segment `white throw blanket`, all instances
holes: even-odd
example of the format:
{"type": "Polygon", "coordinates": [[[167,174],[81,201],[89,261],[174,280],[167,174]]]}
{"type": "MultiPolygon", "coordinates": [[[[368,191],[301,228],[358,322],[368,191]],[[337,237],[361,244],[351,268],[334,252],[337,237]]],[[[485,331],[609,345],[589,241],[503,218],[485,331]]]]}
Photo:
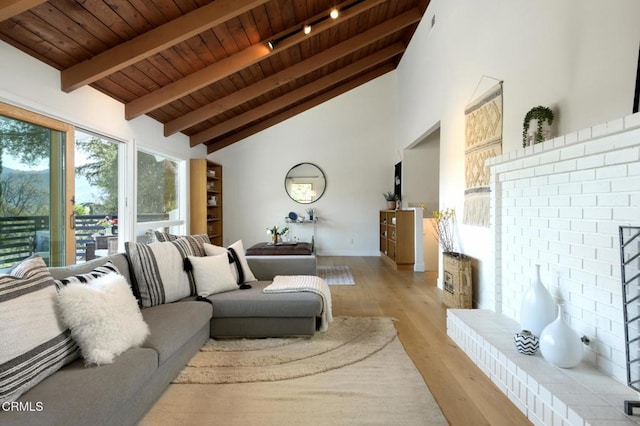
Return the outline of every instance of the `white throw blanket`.
{"type": "Polygon", "coordinates": [[[290,276],[275,276],[271,284],[263,289],[264,293],[304,292],[312,292],[321,296],[323,303],[323,307],[321,315],[321,320],[320,331],[327,331],[329,323],[333,321],[332,313],[331,296],[329,287],[323,279],[317,276],[305,275],[294,275],[290,276]]]}

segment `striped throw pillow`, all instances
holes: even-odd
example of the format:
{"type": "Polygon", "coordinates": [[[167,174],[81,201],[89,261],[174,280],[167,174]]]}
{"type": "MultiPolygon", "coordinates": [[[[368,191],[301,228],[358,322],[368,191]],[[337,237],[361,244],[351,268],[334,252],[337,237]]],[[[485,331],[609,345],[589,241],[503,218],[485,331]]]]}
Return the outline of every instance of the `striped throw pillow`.
{"type": "Polygon", "coordinates": [[[35,256],[24,261],[11,270],[9,274],[0,275],[0,403],[16,401],[21,395],[66,364],[79,357],[79,349],[71,337],[69,331],[62,326],[57,316],[57,293],[55,284],[42,258],[35,256]]]}
{"type": "Polygon", "coordinates": [[[69,284],[73,283],[86,284],[90,281],[102,276],[112,273],[120,274],[120,272],[116,266],[110,261],[109,261],[103,265],[97,267],[87,273],[67,277],[59,280],[55,280],[56,287],[59,289],[69,284]]]}
{"type": "Polygon", "coordinates": [[[173,241],[182,240],[186,243],[192,246],[193,250],[195,250],[197,256],[205,256],[203,245],[206,244],[210,244],[211,242],[209,238],[206,234],[198,234],[183,236],[174,235],[166,232],[155,231],[155,235],[158,242],[169,242],[173,241]]]}
{"type": "Polygon", "coordinates": [[[125,247],[140,297],[141,304],[144,308],[177,301],[186,297],[196,295],[196,285],[191,271],[185,270],[185,260],[190,256],[204,256],[204,245],[191,237],[182,237],[172,241],[147,244],[131,242],[126,242],[125,247]]]}

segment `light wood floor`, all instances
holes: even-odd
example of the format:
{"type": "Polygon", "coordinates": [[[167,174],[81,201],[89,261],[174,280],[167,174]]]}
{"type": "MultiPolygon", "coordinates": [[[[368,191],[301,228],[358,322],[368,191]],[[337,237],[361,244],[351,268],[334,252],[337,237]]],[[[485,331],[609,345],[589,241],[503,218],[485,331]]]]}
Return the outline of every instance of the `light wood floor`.
{"type": "Polygon", "coordinates": [[[446,334],[446,307],[440,302],[440,291],[436,286],[437,274],[432,272],[420,273],[409,271],[396,271],[379,257],[318,257],[318,263],[328,265],[348,265],[355,280],[356,286],[331,286],[333,309],[333,315],[358,316],[389,316],[397,319],[396,326],[400,340],[424,379],[448,421],[453,425],[522,425],[531,424],[525,417],[446,334]]]}

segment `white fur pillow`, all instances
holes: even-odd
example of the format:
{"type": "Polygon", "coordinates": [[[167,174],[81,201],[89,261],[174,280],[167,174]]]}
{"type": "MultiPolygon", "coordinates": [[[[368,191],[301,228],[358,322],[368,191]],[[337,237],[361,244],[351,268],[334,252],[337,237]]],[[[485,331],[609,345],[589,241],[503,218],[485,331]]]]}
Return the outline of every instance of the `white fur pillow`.
{"type": "Polygon", "coordinates": [[[62,322],[71,330],[71,335],[80,347],[85,364],[109,364],[113,362],[114,358],[130,348],[140,346],[149,334],[148,325],[144,322],[136,300],[127,281],[122,275],[111,273],[84,284],[72,283],[60,289],[58,296],[62,322]]]}
{"type": "Polygon", "coordinates": [[[236,280],[233,276],[229,267],[228,258],[227,253],[218,255],[201,257],[188,256],[193,269],[193,274],[196,284],[198,295],[204,297],[214,294],[239,289],[236,280]]]}

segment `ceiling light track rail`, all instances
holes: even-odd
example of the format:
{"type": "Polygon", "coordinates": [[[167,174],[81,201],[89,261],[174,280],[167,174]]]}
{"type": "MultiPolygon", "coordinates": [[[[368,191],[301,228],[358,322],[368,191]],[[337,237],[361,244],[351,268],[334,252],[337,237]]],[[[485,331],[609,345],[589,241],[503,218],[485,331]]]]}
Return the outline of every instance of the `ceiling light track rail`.
{"type": "MultiPolygon", "coordinates": [[[[321,23],[330,19],[337,19],[340,15],[341,12],[346,11],[359,4],[364,2],[366,0],[356,0],[340,7],[334,7],[327,13],[318,17],[314,20],[303,23],[302,30],[305,35],[307,35],[311,33],[313,27],[321,23]]],[[[299,33],[301,31],[297,28],[285,34],[267,41],[267,45],[272,51],[285,40],[299,33]]]]}

